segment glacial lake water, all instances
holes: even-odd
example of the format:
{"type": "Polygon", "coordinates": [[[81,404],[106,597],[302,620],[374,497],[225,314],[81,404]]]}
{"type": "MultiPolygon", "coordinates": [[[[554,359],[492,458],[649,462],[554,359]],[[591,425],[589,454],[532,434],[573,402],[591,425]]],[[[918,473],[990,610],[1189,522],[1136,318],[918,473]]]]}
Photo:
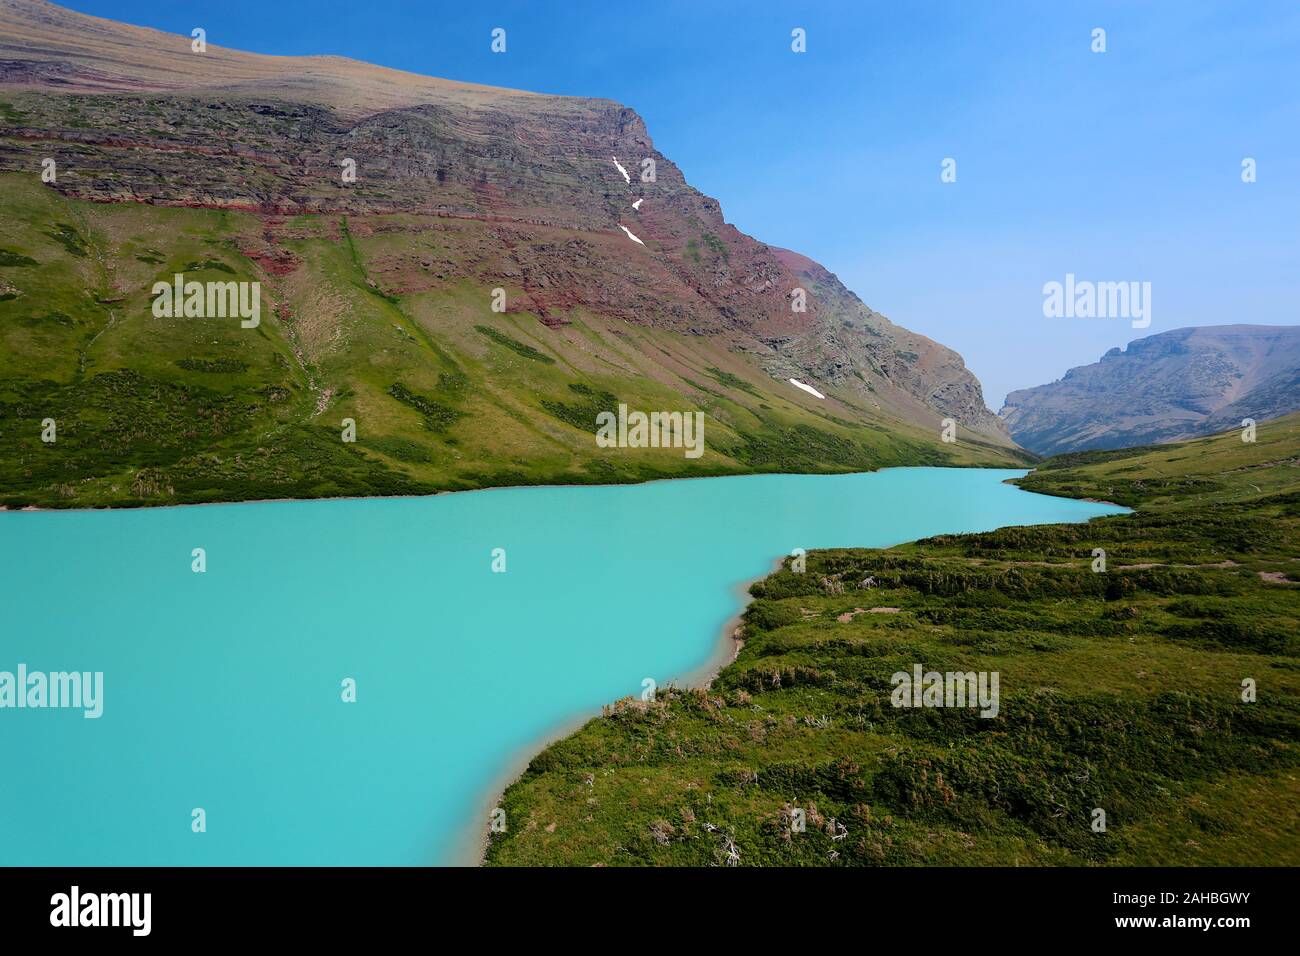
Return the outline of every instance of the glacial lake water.
{"type": "Polygon", "coordinates": [[[0,865],[415,865],[454,862],[484,824],[494,789],[541,741],[623,695],[639,695],[646,676],[663,685],[697,671],[717,654],[722,628],[740,609],[739,583],[758,577],[795,547],[885,546],[934,534],[1086,519],[1125,509],[1027,493],[1002,482],[1023,471],[903,468],[844,476],[759,476],[659,482],[635,486],[514,488],[424,498],[282,502],[132,510],[0,514],[0,671],[103,671],[103,715],[92,720],[71,709],[0,709],[0,865]],[[191,572],[192,548],[206,549],[207,572],[191,572]],[[494,548],[506,549],[506,573],[492,573],[494,548]],[[343,678],[356,680],[356,703],[342,702],[343,678]],[[192,832],[192,809],[206,812],[206,833],[192,832]]]}

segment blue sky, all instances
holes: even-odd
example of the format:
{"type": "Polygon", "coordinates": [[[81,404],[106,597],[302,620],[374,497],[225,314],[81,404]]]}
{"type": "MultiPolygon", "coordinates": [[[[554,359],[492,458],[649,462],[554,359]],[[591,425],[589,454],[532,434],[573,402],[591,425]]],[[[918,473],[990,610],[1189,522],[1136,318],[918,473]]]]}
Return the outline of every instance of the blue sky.
{"type": "Polygon", "coordinates": [[[996,410],[1008,390],[1047,382],[1135,338],[1187,325],[1300,322],[1300,2],[1096,2],[989,0],[815,3],[709,2],[517,2],[219,0],[66,0],[76,10],[179,33],[203,26],[211,44],[277,54],[333,53],[437,76],[561,94],[608,97],[636,108],[659,148],[677,163],[694,186],[720,200],[726,218],[751,236],[808,254],[832,270],[871,307],[959,351],[985,386],[986,401],[996,410]],[[1069,272],[1085,280],[1151,282],[1151,327],[1136,331],[1127,319],[1044,318],[1042,286],[1069,272]],[[490,30],[507,29],[508,53],[490,53],[490,30]],[[807,53],[790,52],[790,30],[807,30],[807,53]],[[1258,182],[1241,182],[1242,158],[1257,160],[1258,182]],[[1107,52],[1091,52],[1091,30],[1107,30],[1107,52]],[[957,182],[939,181],[945,157],[957,160],[957,182]]]}

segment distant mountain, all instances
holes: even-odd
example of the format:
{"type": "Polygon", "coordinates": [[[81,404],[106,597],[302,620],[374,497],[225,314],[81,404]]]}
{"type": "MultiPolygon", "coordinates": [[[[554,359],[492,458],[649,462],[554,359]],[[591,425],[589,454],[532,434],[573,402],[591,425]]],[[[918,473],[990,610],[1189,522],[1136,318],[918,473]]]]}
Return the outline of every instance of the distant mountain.
{"type": "Polygon", "coordinates": [[[1229,325],[1178,329],[1134,341],[1125,349],[1113,348],[1096,364],[1073,368],[1058,382],[1009,393],[1000,413],[1018,444],[1041,455],[1088,449],[1107,449],[1172,441],[1210,434],[1239,425],[1246,418],[1262,421],[1300,409],[1300,326],[1229,325]]]}
{"type": "Polygon", "coordinates": [[[687,473],[857,469],[894,464],[1007,464],[1020,454],[956,352],[887,321],[815,262],[740,233],[653,143],[638,113],[611,100],[534,94],[419,76],[336,57],[273,57],[209,46],[197,53],[190,38],[89,17],[37,0],[0,0],[0,382],[0,435],[15,437],[0,456],[0,485],[41,503],[119,503],[423,491],[539,481],[618,481],[687,473]],[[653,449],[601,450],[592,437],[594,413],[621,402],[635,409],[701,409],[709,415],[708,455],[696,460],[653,449]],[[258,328],[151,316],[151,289],[182,272],[198,281],[257,281],[266,304],[258,328]],[[59,419],[57,455],[26,424],[59,419]],[[162,402],[171,414],[142,428],[139,413],[162,402]],[[356,442],[339,444],[339,422],[355,420],[356,442]],[[960,427],[956,445],[940,441],[945,417],[960,427]]]}

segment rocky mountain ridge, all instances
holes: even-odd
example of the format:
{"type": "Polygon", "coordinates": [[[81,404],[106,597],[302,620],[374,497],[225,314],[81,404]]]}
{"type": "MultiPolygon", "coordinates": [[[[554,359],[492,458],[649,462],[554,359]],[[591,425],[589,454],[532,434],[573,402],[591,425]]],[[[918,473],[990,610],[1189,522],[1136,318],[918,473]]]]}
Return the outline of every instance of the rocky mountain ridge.
{"type": "Polygon", "coordinates": [[[1047,455],[1090,449],[1107,449],[1180,440],[1238,427],[1245,418],[1263,421],[1300,409],[1300,326],[1223,325],[1178,329],[1136,340],[1123,349],[1112,348],[1096,363],[1071,369],[1057,382],[1010,393],[1000,413],[1018,443],[1036,453],[1047,455]]]}
{"type": "Polygon", "coordinates": [[[307,213],[364,216],[401,212],[488,222],[499,247],[473,249],[440,265],[415,258],[386,261],[376,279],[387,294],[408,294],[457,279],[518,288],[509,310],[535,313],[549,326],[579,306],[634,323],[699,335],[724,335],[776,377],[803,376],[851,393],[872,409],[933,426],[948,416],[989,441],[1008,441],[1000,421],[984,406],[980,386],[953,351],[898,327],[865,306],[824,269],[749,238],[724,221],[719,203],[691,188],[676,165],[656,149],[639,115],[613,101],[527,94],[416,76],[333,57],[268,57],[211,47],[192,53],[189,39],[86,17],[38,0],[5,0],[0,5],[0,77],[7,88],[32,92],[6,114],[0,141],[0,170],[34,170],[46,155],[58,155],[60,193],[88,200],[248,210],[275,220],[307,213]],[[791,299],[801,282],[809,286],[805,313],[793,311],[791,299]],[[562,243],[540,239],[539,225],[571,232],[562,243]],[[621,240],[615,252],[591,241],[592,233],[621,240]],[[641,181],[644,160],[654,163],[654,182],[641,181]],[[355,182],[343,181],[343,162],[355,163],[355,182]]]}

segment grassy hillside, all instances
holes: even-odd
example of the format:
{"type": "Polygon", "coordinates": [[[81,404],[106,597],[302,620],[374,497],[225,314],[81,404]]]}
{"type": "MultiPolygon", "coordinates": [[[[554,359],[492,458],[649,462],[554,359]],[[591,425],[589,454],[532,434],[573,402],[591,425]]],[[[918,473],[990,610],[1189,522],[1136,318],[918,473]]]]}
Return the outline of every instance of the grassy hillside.
{"type": "Polygon", "coordinates": [[[1260,425],[1257,443],[1244,444],[1236,432],[1185,444],[1053,458],[1019,483],[1037,491],[1122,501],[1137,513],[1088,522],[934,538],[890,549],[814,551],[801,575],[788,566],[753,586],[740,655],[706,691],[662,691],[655,702],[620,701],[575,734],[547,748],[503,797],[509,829],[492,837],[489,864],[726,865],[1152,865],[1300,864],[1300,781],[1300,414],[1260,425]],[[891,707],[891,675],[920,663],[926,670],[999,672],[1001,710],[989,720],[970,710],[891,707]],[[1243,703],[1242,681],[1255,680],[1258,699],[1243,703]],[[1106,551],[1106,571],[1093,572],[1094,548],[1106,551]],[[791,832],[795,807],[806,816],[806,832],[791,832]],[[1106,811],[1105,833],[1091,827],[1096,808],[1106,811]]]}
{"type": "Polygon", "coordinates": [[[10,507],[126,506],[265,498],[422,493],[504,484],[637,481],[655,477],[771,471],[850,471],[896,464],[1008,464],[1009,450],[968,440],[944,446],[937,432],[884,417],[848,394],[825,404],[758,370],[720,338],[677,334],[573,311],[562,328],[549,328],[533,313],[491,311],[491,290],[453,277],[435,282],[444,263],[500,248],[489,223],[413,215],[306,215],[276,220],[236,211],[88,202],[63,197],[28,175],[0,174],[0,217],[7,225],[0,247],[0,504],[10,507]],[[640,410],[704,410],[706,454],[692,461],[676,449],[599,449],[594,442],[595,414],[622,402],[640,410]],[[150,288],[180,272],[196,280],[262,282],[261,325],[247,330],[236,319],[154,318],[150,288]],[[418,283],[402,273],[414,260],[431,279],[418,283]],[[356,421],[356,443],[341,440],[344,418],[356,421]],[[42,442],[42,421],[56,421],[57,441],[42,442]]]}

